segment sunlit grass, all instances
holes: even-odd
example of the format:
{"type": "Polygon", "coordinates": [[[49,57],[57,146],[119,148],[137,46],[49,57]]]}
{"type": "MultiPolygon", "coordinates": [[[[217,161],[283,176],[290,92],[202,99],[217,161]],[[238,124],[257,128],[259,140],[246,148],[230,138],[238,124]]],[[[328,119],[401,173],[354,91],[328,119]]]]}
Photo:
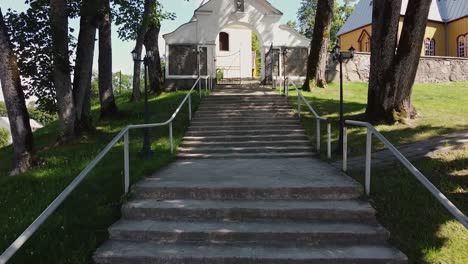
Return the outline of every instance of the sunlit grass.
{"type": "MultiPolygon", "coordinates": [[[[413,93],[413,102],[421,117],[410,125],[398,124],[390,126],[386,125],[380,125],[375,127],[395,145],[404,144],[426,139],[461,130],[468,130],[468,83],[451,83],[449,84],[416,84],[413,93]]],[[[315,89],[311,92],[303,92],[304,95],[318,113],[333,120],[332,137],[335,148],[338,137],[339,101],[339,84],[333,83],[326,89],[315,89]]],[[[345,118],[354,119],[365,112],[367,101],[367,83],[344,83],[344,106],[345,118]]],[[[364,153],[365,132],[364,128],[349,127],[349,152],[351,156],[364,153]]],[[[315,122],[307,109],[304,105],[301,112],[303,117],[302,124],[306,129],[312,141],[315,142],[315,122]]],[[[291,103],[297,110],[297,92],[292,88],[289,94],[291,103]]],[[[326,127],[322,125],[322,142],[326,141],[326,127]]],[[[383,146],[379,142],[375,142],[374,148],[380,150],[383,146]]]]}
{"type": "MultiPolygon", "coordinates": [[[[34,134],[39,165],[27,173],[14,177],[6,176],[11,167],[12,151],[11,146],[0,150],[0,252],[4,250],[90,162],[121,129],[130,124],[139,124],[143,122],[143,102],[129,103],[130,94],[123,94],[117,97],[117,103],[122,114],[121,118],[98,122],[94,133],[84,135],[72,143],[54,148],[57,136],[57,123],[52,123],[34,134]]],[[[120,205],[125,199],[123,192],[123,143],[118,143],[78,188],[15,256],[11,263],[89,263],[92,254],[99,244],[107,238],[107,228],[120,217],[120,205]]],[[[155,155],[146,160],[140,160],[138,153],[142,146],[142,131],[130,131],[130,170],[132,183],[171,162],[175,156],[170,153],[168,126],[151,130],[152,147],[155,155]]],[[[182,100],[186,92],[167,93],[150,101],[151,122],[164,122],[169,118],[182,100]]],[[[188,126],[188,110],[186,106],[174,122],[174,142],[176,146],[180,143],[183,135],[188,126]]],[[[200,96],[195,95],[192,99],[194,109],[198,106],[200,96]]],[[[93,106],[93,116],[97,119],[99,112],[99,106],[93,106]]]]}

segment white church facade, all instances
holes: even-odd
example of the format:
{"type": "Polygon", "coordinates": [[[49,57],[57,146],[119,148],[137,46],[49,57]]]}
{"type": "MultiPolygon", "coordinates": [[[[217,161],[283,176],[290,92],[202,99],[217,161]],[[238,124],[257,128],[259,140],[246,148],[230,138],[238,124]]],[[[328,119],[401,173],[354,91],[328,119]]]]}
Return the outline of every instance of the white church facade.
{"type": "Polygon", "coordinates": [[[283,13],[270,4],[267,0],[204,0],[198,9],[196,9],[192,18],[188,23],[182,25],[173,32],[163,36],[166,44],[166,52],[165,56],[166,66],[166,87],[171,88],[187,88],[200,76],[209,75],[214,78],[220,75],[227,79],[245,79],[258,78],[262,80],[280,78],[285,75],[295,78],[301,78],[305,76],[307,59],[310,41],[296,31],[280,23],[283,13]],[[256,59],[257,53],[252,47],[252,34],[256,35],[260,44],[260,60],[256,59]],[[256,74],[256,61],[261,61],[261,74],[256,74]]]}

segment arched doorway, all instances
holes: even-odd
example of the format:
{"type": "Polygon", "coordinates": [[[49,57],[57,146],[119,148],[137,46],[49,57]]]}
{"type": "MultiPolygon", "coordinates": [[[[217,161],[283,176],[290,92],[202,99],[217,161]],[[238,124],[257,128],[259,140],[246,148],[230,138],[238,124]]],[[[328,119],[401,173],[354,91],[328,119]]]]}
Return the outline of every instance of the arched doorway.
{"type": "Polygon", "coordinates": [[[262,69],[264,69],[264,62],[262,54],[264,54],[263,48],[263,39],[259,32],[251,25],[243,23],[231,23],[221,29],[215,40],[214,65],[216,72],[218,83],[223,84],[241,84],[243,80],[260,80],[262,76],[262,69]]]}

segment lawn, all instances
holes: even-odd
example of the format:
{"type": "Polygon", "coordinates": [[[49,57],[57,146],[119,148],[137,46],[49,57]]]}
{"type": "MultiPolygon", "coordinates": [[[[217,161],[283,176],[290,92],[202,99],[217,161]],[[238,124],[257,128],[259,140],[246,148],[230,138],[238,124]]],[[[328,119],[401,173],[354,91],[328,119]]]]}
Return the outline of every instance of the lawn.
{"type": "MultiPolygon", "coordinates": [[[[372,172],[371,195],[371,202],[378,212],[378,219],[391,233],[391,243],[403,251],[409,258],[411,263],[417,264],[424,263],[437,264],[444,263],[457,264],[468,263],[468,231],[450,215],[426,189],[421,185],[407,169],[399,165],[390,170],[386,169],[377,169],[372,172]]],[[[468,214],[468,147],[448,153],[438,154],[415,162],[415,166],[421,170],[428,178],[434,184],[466,215],[468,214]]],[[[349,173],[363,184],[364,181],[363,173],[359,171],[349,173]]]]}
{"type": "MultiPolygon", "coordinates": [[[[12,151],[11,147],[0,149],[0,252],[4,250],[47,206],[107,144],[121,129],[130,124],[139,124],[143,122],[143,103],[128,103],[129,93],[117,96],[117,102],[123,117],[114,120],[98,122],[96,132],[83,136],[74,142],[60,147],[53,147],[57,136],[57,124],[53,123],[34,133],[39,165],[27,173],[14,177],[6,176],[11,165],[12,151]]],[[[120,217],[120,206],[125,199],[123,192],[123,143],[118,143],[67,200],[25,245],[12,260],[11,263],[89,263],[93,252],[107,237],[107,228],[120,217]]],[[[130,170],[132,183],[166,165],[175,158],[170,152],[167,127],[150,130],[153,142],[154,157],[142,161],[137,155],[142,145],[142,131],[131,131],[130,136],[130,170]]],[[[166,121],[181,102],[186,92],[167,93],[150,100],[151,122],[166,121]]],[[[175,146],[179,144],[188,125],[188,111],[185,107],[176,119],[174,125],[175,146]]],[[[195,94],[192,101],[194,109],[198,106],[199,97],[195,94]]],[[[97,106],[93,108],[94,117],[98,115],[99,110],[97,106]]]]}
{"type": "MultiPolygon", "coordinates": [[[[422,117],[410,125],[399,124],[391,126],[383,125],[375,126],[378,130],[396,146],[407,143],[430,138],[460,130],[468,130],[468,83],[453,83],[449,84],[415,84],[412,101],[422,117]]],[[[332,138],[335,142],[334,147],[338,138],[339,98],[339,87],[337,83],[333,83],[326,89],[315,89],[311,92],[303,92],[304,95],[318,113],[334,120],[332,130],[332,138]]],[[[367,99],[367,83],[345,83],[344,90],[344,109],[346,118],[351,119],[365,112],[367,99]]],[[[351,156],[361,154],[365,151],[365,128],[349,127],[349,152],[351,156]]],[[[313,143],[315,140],[315,123],[310,113],[304,105],[302,111],[303,118],[302,123],[307,130],[313,143]]],[[[290,92],[290,102],[297,110],[297,93],[293,88],[290,92]]],[[[322,142],[326,141],[326,127],[322,125],[322,142]]],[[[382,149],[382,145],[375,140],[374,149],[382,149]]],[[[324,144],[321,149],[325,151],[324,144]]]]}

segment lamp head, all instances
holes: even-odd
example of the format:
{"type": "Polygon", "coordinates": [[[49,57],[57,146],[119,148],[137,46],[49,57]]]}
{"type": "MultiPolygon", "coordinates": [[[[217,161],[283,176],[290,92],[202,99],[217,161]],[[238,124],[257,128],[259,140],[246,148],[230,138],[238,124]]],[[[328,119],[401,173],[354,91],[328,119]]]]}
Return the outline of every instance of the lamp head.
{"type": "Polygon", "coordinates": [[[133,60],[135,61],[140,60],[138,52],[135,50],[134,50],[131,52],[133,60]]]}
{"type": "Polygon", "coordinates": [[[351,46],[348,51],[349,51],[351,59],[352,58],[354,58],[355,52],[355,48],[352,46],[351,46]]]}
{"type": "Polygon", "coordinates": [[[149,49],[148,51],[147,49],[146,56],[148,59],[153,59],[154,55],[154,54],[153,50],[149,49]]]}
{"type": "Polygon", "coordinates": [[[341,51],[341,47],[337,41],[333,49],[334,53],[334,55],[339,56],[341,51]]]}

